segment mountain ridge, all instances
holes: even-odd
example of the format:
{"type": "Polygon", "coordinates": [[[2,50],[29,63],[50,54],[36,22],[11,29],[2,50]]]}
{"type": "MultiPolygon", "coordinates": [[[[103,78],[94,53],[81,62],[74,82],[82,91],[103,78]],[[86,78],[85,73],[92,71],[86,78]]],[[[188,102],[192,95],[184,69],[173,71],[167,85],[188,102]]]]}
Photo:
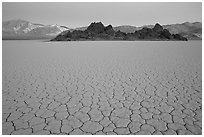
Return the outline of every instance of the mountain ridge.
{"type": "MultiPolygon", "coordinates": [[[[75,28],[68,28],[70,27],[55,24],[49,25],[45,25],[38,23],[32,23],[28,21],[20,19],[12,19],[14,20],[4,21],[2,23],[2,39],[51,39],[55,37],[62,32],[68,30],[72,32],[72,31],[77,30],[82,30],[82,31],[86,30],[88,26],[75,28]]],[[[202,23],[200,22],[186,22],[182,23],[178,23],[172,24],[162,25],[163,28],[169,30],[170,34],[175,34],[177,33],[182,36],[186,37],[190,40],[201,40],[202,38],[202,23]]],[[[153,25],[146,25],[137,27],[132,25],[122,25],[113,27],[114,32],[115,31],[119,31],[126,33],[133,33],[146,27],[148,28],[152,28],[155,26],[153,25]]]]}
{"type": "Polygon", "coordinates": [[[69,30],[69,28],[65,26],[61,26],[56,24],[49,25],[45,25],[37,23],[31,23],[31,22],[19,19],[15,19],[17,20],[11,20],[2,22],[2,39],[50,39],[54,37],[60,33],[66,30],[69,30]]]}
{"type": "Polygon", "coordinates": [[[103,22],[92,22],[84,31],[82,30],[78,30],[70,31],[68,30],[63,32],[58,35],[53,39],[50,41],[84,41],[89,40],[87,41],[104,40],[126,40],[130,41],[139,40],[177,40],[187,41],[187,38],[184,37],[178,34],[171,34],[167,29],[163,29],[163,28],[160,24],[156,23],[152,29],[150,28],[145,27],[140,30],[136,31],[133,33],[129,33],[121,32],[120,30],[116,31],[113,29],[112,25],[105,26],[101,23],[103,22]]]}

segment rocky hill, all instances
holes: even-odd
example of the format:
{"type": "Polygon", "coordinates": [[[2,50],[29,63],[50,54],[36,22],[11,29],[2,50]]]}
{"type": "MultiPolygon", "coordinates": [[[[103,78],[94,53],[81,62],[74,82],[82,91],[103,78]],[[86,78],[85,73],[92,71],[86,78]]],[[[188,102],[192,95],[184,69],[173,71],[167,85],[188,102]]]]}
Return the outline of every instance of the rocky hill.
{"type": "Polygon", "coordinates": [[[2,22],[2,39],[43,39],[47,38],[50,39],[55,37],[60,33],[66,30],[68,30],[70,29],[64,26],[54,25],[47,25],[31,23],[31,22],[23,20],[9,20],[11,21],[6,21],[2,22]]]}
{"type": "Polygon", "coordinates": [[[171,34],[167,29],[163,29],[163,27],[159,24],[157,22],[153,28],[149,28],[145,27],[140,30],[136,31],[132,33],[125,33],[120,31],[115,31],[112,26],[112,25],[105,26],[100,22],[93,22],[88,26],[86,30],[82,31],[83,30],[76,30],[72,31],[72,32],[68,30],[64,32],[63,32],[53,39],[50,41],[69,41],[88,40],[180,40],[187,41],[187,38],[184,37],[178,34],[171,34]]]}
{"type": "MultiPolygon", "coordinates": [[[[188,22],[184,22],[186,23],[177,24],[173,24],[165,25],[161,26],[165,29],[170,30],[168,31],[172,34],[180,34],[180,35],[185,37],[189,39],[190,40],[201,40],[202,38],[202,23],[200,22],[194,22],[192,23],[188,22]]],[[[147,28],[152,28],[155,26],[153,25],[147,25],[139,27],[132,26],[128,25],[124,25],[115,27],[114,28],[115,31],[121,30],[119,31],[127,33],[132,33],[137,30],[137,31],[142,29],[146,27],[147,28]]]]}

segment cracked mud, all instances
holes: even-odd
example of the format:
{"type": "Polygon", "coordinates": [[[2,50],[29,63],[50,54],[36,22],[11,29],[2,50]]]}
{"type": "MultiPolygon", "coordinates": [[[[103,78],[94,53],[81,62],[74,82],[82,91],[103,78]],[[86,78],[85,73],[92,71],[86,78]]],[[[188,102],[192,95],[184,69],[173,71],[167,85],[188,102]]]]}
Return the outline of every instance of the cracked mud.
{"type": "Polygon", "coordinates": [[[153,135],[160,134],[169,135],[202,134],[202,93],[201,42],[126,42],[73,42],[71,46],[66,43],[43,43],[43,45],[31,49],[25,45],[18,50],[16,47],[23,43],[7,43],[3,43],[3,80],[2,103],[2,131],[3,135],[32,134],[38,135],[55,134],[83,135],[85,134],[110,135],[114,134],[125,135],[133,134],[144,135],[149,134],[153,135]],[[27,54],[22,53],[22,49],[27,50],[27,54]],[[15,49],[14,54],[11,54],[11,49],[15,49]],[[20,44],[15,46],[14,44],[20,44]]]}

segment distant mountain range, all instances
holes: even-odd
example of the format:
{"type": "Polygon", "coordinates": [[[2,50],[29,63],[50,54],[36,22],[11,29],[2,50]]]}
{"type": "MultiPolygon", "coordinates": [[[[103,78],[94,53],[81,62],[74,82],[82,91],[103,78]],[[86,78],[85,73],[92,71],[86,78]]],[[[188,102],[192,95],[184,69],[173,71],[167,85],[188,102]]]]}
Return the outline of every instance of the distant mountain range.
{"type": "MultiPolygon", "coordinates": [[[[64,31],[70,30],[68,31],[80,30],[85,31],[87,28],[87,26],[83,27],[75,28],[71,28],[64,26],[53,24],[55,25],[46,25],[34,23],[29,22],[24,20],[19,19],[17,20],[2,21],[2,39],[52,39],[56,37],[56,36],[64,31]]],[[[202,38],[202,23],[200,22],[196,22],[192,23],[188,22],[187,22],[180,24],[176,24],[164,25],[162,26],[163,28],[168,30],[171,34],[179,34],[184,37],[188,38],[189,40],[193,40],[197,39],[201,40],[202,38]]],[[[134,26],[126,25],[121,26],[112,27],[114,31],[120,31],[126,33],[133,33],[136,31],[141,30],[144,28],[152,28],[155,26],[153,25],[147,25],[138,27],[134,26]]]]}
{"type": "Polygon", "coordinates": [[[48,39],[53,38],[60,33],[66,30],[69,30],[70,28],[64,26],[60,26],[55,24],[56,25],[46,25],[33,23],[23,20],[11,20],[9,21],[4,21],[2,24],[2,39],[48,39]]]}
{"type": "Polygon", "coordinates": [[[129,41],[144,40],[151,40],[163,41],[176,40],[187,41],[188,39],[184,37],[179,34],[171,34],[167,29],[163,29],[163,28],[159,23],[155,24],[153,28],[149,28],[145,27],[140,30],[134,31],[133,33],[129,33],[121,32],[120,30],[116,31],[113,29],[112,25],[105,26],[100,22],[93,22],[84,30],[72,30],[74,31],[67,30],[63,32],[58,35],[53,39],[50,41],[89,41],[106,40],[104,41],[111,40],[125,40],[129,41]]]}
{"type": "Polygon", "coordinates": [[[191,23],[189,22],[184,22],[186,23],[179,24],[163,25],[165,26],[162,26],[170,31],[170,33],[175,34],[177,33],[189,39],[189,40],[192,39],[202,39],[202,23],[198,22],[191,23]]]}

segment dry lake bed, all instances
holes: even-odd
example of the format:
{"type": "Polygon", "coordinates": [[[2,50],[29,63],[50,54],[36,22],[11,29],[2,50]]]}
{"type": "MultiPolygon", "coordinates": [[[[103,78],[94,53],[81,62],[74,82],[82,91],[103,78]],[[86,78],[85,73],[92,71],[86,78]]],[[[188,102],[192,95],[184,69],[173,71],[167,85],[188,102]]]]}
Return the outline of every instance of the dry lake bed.
{"type": "Polygon", "coordinates": [[[125,41],[93,42],[84,41],[78,42],[54,42],[32,41],[3,41],[2,48],[2,132],[4,135],[11,134],[68,134],[72,135],[89,134],[121,134],[163,134],[167,135],[176,134],[202,134],[202,46],[201,41],[190,41],[186,42],[176,41],[135,41],[129,42],[125,41]]]}

